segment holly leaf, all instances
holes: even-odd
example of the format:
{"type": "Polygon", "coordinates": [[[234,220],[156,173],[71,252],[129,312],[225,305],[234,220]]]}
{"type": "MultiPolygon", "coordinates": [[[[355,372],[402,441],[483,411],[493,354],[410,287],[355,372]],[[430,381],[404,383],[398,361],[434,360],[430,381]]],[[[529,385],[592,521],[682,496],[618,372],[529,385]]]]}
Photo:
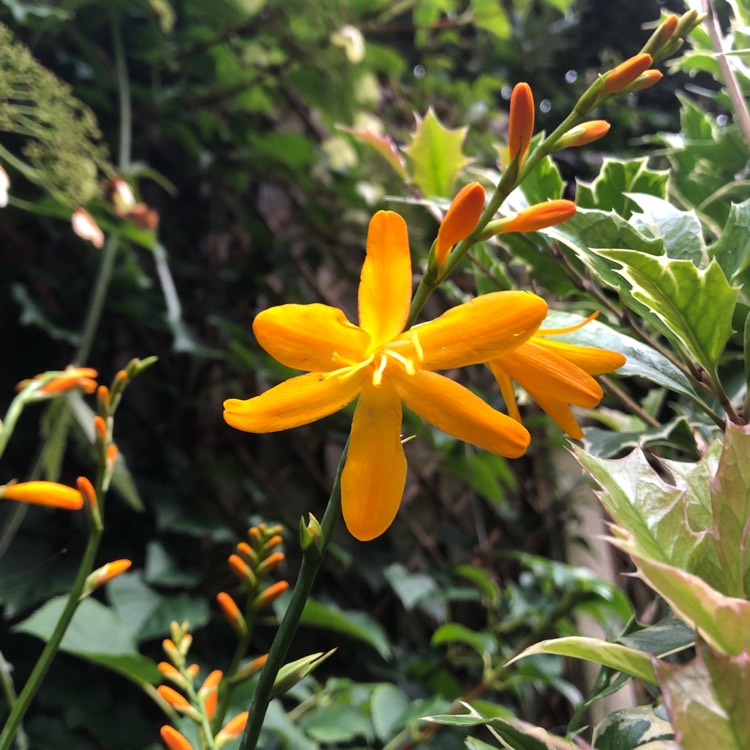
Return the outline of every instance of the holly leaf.
{"type": "Polygon", "coordinates": [[[714,260],[704,269],[697,268],[691,260],[671,260],[664,254],[654,255],[633,250],[611,249],[598,249],[595,253],[620,265],[615,272],[628,282],[629,288],[622,297],[625,303],[637,312],[644,307],[650,312],[649,319],[656,318],[659,330],[672,341],[680,344],[708,373],[715,373],[715,368],[729,338],[733,332],[732,321],[738,290],[731,286],[718,263],[714,260]]]}
{"type": "Polygon", "coordinates": [[[750,198],[740,203],[731,203],[729,215],[719,239],[707,248],[709,255],[716,259],[729,279],[733,280],[750,266],[750,198]]]}
{"type": "Polygon", "coordinates": [[[656,662],[655,668],[663,693],[677,742],[682,750],[703,750],[707,747],[716,747],[725,750],[744,750],[750,746],[750,715],[741,696],[748,696],[750,689],[750,657],[747,652],[734,656],[716,653],[704,646],[697,651],[696,659],[685,665],[656,662]]]}
{"type": "Polygon", "coordinates": [[[403,180],[407,180],[407,174],[405,161],[397,146],[391,137],[387,135],[383,136],[369,130],[359,130],[338,126],[338,129],[349,134],[361,143],[365,143],[373,148],[381,155],[403,180]]]}
{"type": "Polygon", "coordinates": [[[415,184],[426,197],[445,197],[451,195],[453,185],[461,169],[471,161],[463,154],[462,147],[469,127],[449,129],[441,124],[431,107],[424,118],[417,118],[417,125],[410,144],[404,149],[412,164],[412,179],[415,184]]]}
{"type": "Polygon", "coordinates": [[[668,172],[649,169],[645,158],[624,161],[606,157],[598,176],[590,183],[577,183],[576,202],[580,208],[597,209],[605,211],[614,211],[625,217],[630,215],[632,208],[628,199],[628,193],[642,193],[663,199],[667,197],[668,172]]]}

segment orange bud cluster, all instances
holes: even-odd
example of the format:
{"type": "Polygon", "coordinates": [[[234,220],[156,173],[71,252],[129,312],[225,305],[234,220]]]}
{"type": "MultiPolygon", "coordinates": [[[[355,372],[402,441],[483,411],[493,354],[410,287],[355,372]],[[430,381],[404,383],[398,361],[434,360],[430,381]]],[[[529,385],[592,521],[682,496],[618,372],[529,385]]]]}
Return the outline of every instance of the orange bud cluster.
{"type": "MultiPolygon", "coordinates": [[[[39,388],[39,395],[50,396],[74,390],[78,390],[88,394],[93,393],[97,388],[96,378],[99,376],[97,370],[87,367],[70,367],[50,379],[39,388]]],[[[30,384],[40,380],[49,374],[46,373],[36,374],[32,379],[23,380],[15,386],[17,391],[22,390],[30,384]]]]}

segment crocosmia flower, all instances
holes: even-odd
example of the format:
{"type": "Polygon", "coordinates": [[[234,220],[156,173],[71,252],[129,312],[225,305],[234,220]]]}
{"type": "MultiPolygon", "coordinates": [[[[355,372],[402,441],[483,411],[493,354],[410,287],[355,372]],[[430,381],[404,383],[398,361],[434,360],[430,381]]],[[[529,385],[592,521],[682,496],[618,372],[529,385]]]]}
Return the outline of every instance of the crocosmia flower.
{"type": "Polygon", "coordinates": [[[400,435],[403,402],[420,417],[457,438],[503,456],[518,457],[526,450],[530,437],[520,423],[495,410],[463,386],[435,372],[490,361],[520,346],[535,332],[546,314],[547,304],[535,294],[509,291],[485,295],[453,308],[436,319],[405,330],[411,301],[412,276],[406,224],[400,215],[382,210],[371,219],[358,296],[359,326],[350,322],[341,310],[322,304],[284,305],[268,309],[257,316],[252,327],[260,345],[279,362],[305,372],[250,400],[227,399],[223,418],[233,427],[253,433],[274,432],[306,424],[338,411],[359,397],[354,416],[348,453],[342,476],[342,510],[347,527],[357,539],[368,540],[383,534],[395,517],[403,491],[407,466],[400,435]]]}
{"type": "Polygon", "coordinates": [[[595,314],[582,323],[567,328],[551,329],[541,329],[526,342],[512,352],[494,359],[488,364],[499,385],[510,415],[520,422],[520,414],[516,404],[513,381],[522,386],[533,400],[545,411],[562,430],[575,439],[581,439],[584,435],[570,407],[571,404],[579,407],[592,408],[598,405],[603,395],[602,389],[592,376],[610,373],[625,364],[626,358],[620,353],[594,347],[581,346],[553,340],[551,336],[574,331],[592,319],[595,314]]]}

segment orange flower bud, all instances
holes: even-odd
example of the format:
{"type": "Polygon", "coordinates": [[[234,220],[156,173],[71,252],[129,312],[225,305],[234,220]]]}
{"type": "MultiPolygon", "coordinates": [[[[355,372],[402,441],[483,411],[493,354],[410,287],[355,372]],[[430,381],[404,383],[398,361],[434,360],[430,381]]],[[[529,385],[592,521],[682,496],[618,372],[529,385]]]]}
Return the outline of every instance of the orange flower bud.
{"type": "Polygon", "coordinates": [[[174,642],[170,639],[164,639],[162,642],[162,646],[163,650],[172,663],[176,665],[181,665],[184,661],[174,642]]]}
{"type": "Polygon", "coordinates": [[[244,730],[249,717],[249,712],[242,712],[229,721],[217,735],[215,739],[216,746],[220,748],[229,741],[240,736],[244,730]]]}
{"type": "Polygon", "coordinates": [[[160,735],[168,750],[193,750],[192,746],[182,734],[172,727],[167,724],[160,729],[160,735]]]}
{"type": "Polygon", "coordinates": [[[164,685],[157,686],[157,691],[164,700],[177,710],[180,711],[191,708],[189,701],[180,693],[168,686],[164,685]]]}
{"type": "Polygon", "coordinates": [[[96,437],[100,442],[105,443],[107,442],[107,425],[105,420],[98,415],[94,417],[94,425],[96,437]]]}
{"type": "Polygon", "coordinates": [[[93,572],[87,577],[81,597],[82,599],[93,591],[112,579],[126,571],[132,566],[132,561],[125,559],[121,559],[106,564],[93,572]]]}
{"type": "Polygon", "coordinates": [[[225,592],[220,592],[216,598],[223,615],[232,628],[241,636],[247,633],[247,625],[245,619],[234,600],[230,595],[225,592]]]}
{"type": "Polygon", "coordinates": [[[264,546],[266,549],[270,549],[283,543],[283,537],[279,534],[275,534],[268,539],[264,546]]]}
{"type": "Polygon", "coordinates": [[[277,552],[270,555],[258,565],[256,572],[259,577],[265,575],[275,568],[285,560],[285,553],[277,552]]]}
{"type": "Polygon", "coordinates": [[[607,121],[601,120],[594,120],[581,123],[573,127],[558,140],[554,147],[556,152],[566,148],[583,146],[601,138],[609,132],[611,125],[607,121]]]}
{"type": "Polygon", "coordinates": [[[535,114],[533,95],[531,89],[527,83],[523,82],[517,84],[513,89],[510,102],[509,123],[509,162],[518,156],[519,168],[525,158],[533,135],[535,114]]]}
{"type": "Polygon", "coordinates": [[[60,375],[51,379],[40,389],[40,393],[48,395],[65,392],[75,389],[80,390],[88,394],[93,393],[97,386],[95,379],[98,374],[96,369],[81,367],[79,368],[69,368],[60,375]]]}
{"type": "Polygon", "coordinates": [[[183,676],[178,669],[168,662],[162,661],[157,664],[157,667],[164,677],[180,687],[184,688],[186,686],[186,682],[183,676]]]}
{"type": "Polygon", "coordinates": [[[652,69],[646,71],[622,90],[626,92],[634,92],[644,90],[655,85],[663,78],[663,74],[658,70],[652,69]]]}
{"type": "MultiPolygon", "coordinates": [[[[252,545],[255,547],[259,546],[262,542],[262,536],[261,531],[259,527],[252,527],[248,529],[248,536],[252,545]]],[[[265,524],[261,524],[262,527],[265,528],[265,524]]]]}
{"type": "Polygon", "coordinates": [[[96,492],[91,482],[85,477],[78,477],[76,483],[78,489],[83,499],[91,509],[92,511],[96,511],[98,508],[98,502],[96,492]]]}
{"type": "Polygon", "coordinates": [[[242,559],[237,555],[232,554],[228,559],[228,564],[240,581],[251,587],[257,586],[257,579],[254,573],[242,559]]]}
{"type": "Polygon", "coordinates": [[[262,670],[268,658],[268,653],[255,659],[247,664],[229,677],[226,679],[231,685],[236,685],[250,678],[262,670]]]}
{"type": "Polygon", "coordinates": [[[514,216],[490,222],[480,236],[480,239],[486,239],[497,234],[515,232],[531,232],[566,221],[575,214],[576,206],[572,201],[564,200],[554,200],[543,203],[537,204],[523,210],[514,216]]]}
{"type": "Polygon", "coordinates": [[[128,378],[128,373],[124,370],[119,370],[116,374],[114,378],[114,382],[118,387],[122,387],[127,382],[128,378]]]}
{"type": "Polygon", "coordinates": [[[454,198],[439,227],[435,247],[435,259],[439,269],[443,266],[452,246],[467,237],[475,227],[484,208],[485,192],[483,187],[476,181],[463,187],[454,198]]]}
{"type": "Polygon", "coordinates": [[[209,720],[213,719],[217,704],[218,698],[218,687],[223,677],[223,672],[219,670],[214,670],[206,678],[198,692],[198,698],[203,701],[203,705],[204,711],[209,720]]]}
{"type": "Polygon", "coordinates": [[[671,40],[678,26],[680,19],[675,15],[671,15],[664,20],[658,27],[641,51],[653,55],[661,51],[671,40]]]}
{"type": "Polygon", "coordinates": [[[620,91],[630,84],[652,65],[653,60],[650,54],[644,53],[639,53],[607,72],[603,76],[604,84],[603,97],[620,91]]]}
{"type": "Polygon", "coordinates": [[[252,603],[251,608],[254,610],[258,610],[269,605],[285,592],[290,587],[287,581],[279,581],[266,588],[262,593],[258,595],[252,603]]]}
{"type": "Polygon", "coordinates": [[[72,488],[55,482],[43,481],[30,481],[13,484],[0,489],[0,496],[5,498],[27,503],[59,508],[67,510],[79,510],[83,504],[83,498],[81,492],[72,488]]]}
{"type": "Polygon", "coordinates": [[[192,664],[187,667],[186,671],[192,680],[196,678],[200,670],[199,664],[192,664]]]}
{"type": "Polygon", "coordinates": [[[104,243],[104,234],[91,215],[83,209],[79,208],[74,211],[71,218],[71,222],[74,233],[83,239],[89,241],[97,248],[101,248],[104,243]]]}
{"type": "Polygon", "coordinates": [[[109,467],[113,467],[116,462],[118,454],[118,449],[115,444],[111,444],[107,447],[106,456],[107,463],[109,467]]]}
{"type": "Polygon", "coordinates": [[[97,390],[97,407],[100,415],[108,415],[110,407],[110,398],[109,389],[104,385],[100,385],[97,390]]]}
{"type": "Polygon", "coordinates": [[[236,552],[248,565],[253,567],[257,566],[259,559],[258,555],[254,549],[248,544],[244,542],[241,542],[236,545],[236,552]]]}

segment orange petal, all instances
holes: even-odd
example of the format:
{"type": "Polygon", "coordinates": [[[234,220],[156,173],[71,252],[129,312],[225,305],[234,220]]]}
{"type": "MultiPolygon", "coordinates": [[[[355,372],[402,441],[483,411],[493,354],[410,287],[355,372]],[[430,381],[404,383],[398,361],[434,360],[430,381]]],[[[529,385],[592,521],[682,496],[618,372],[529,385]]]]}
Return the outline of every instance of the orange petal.
{"type": "Polygon", "coordinates": [[[533,398],[548,416],[567,434],[571,437],[579,440],[583,438],[584,434],[577,422],[573,412],[569,405],[561,400],[543,395],[533,398]]]}
{"type": "Polygon", "coordinates": [[[501,394],[505,403],[509,416],[516,421],[521,422],[521,416],[517,404],[512,379],[495,361],[487,363],[489,368],[496,379],[500,388],[501,394]]]}
{"type": "Polygon", "coordinates": [[[545,334],[534,336],[530,343],[536,344],[564,358],[590,375],[599,375],[609,373],[623,366],[626,362],[626,357],[618,352],[594,347],[576,345],[549,339],[545,334]]]}
{"type": "Polygon", "coordinates": [[[83,497],[79,491],[70,487],[50,481],[28,481],[7,486],[2,494],[3,498],[16,500],[22,502],[59,508],[67,510],[79,510],[83,504],[83,497]]]}
{"type": "Polygon", "coordinates": [[[584,407],[592,408],[598,404],[603,395],[600,385],[583,370],[546,346],[541,346],[533,340],[524,344],[515,351],[497,358],[497,363],[511,378],[525,389],[533,399],[539,402],[541,398],[553,396],[555,400],[584,407]]]}
{"type": "Polygon", "coordinates": [[[466,388],[445,377],[438,374],[420,370],[414,376],[400,375],[395,376],[397,387],[406,405],[419,416],[450,435],[499,455],[515,458],[523,454],[530,441],[530,436],[526,429],[516,421],[492,408],[466,388]]]}
{"type": "Polygon", "coordinates": [[[398,213],[387,211],[379,211],[371,219],[368,232],[366,258],[362,269],[359,291],[359,326],[372,336],[372,346],[379,346],[393,339],[403,330],[408,318],[412,285],[411,264],[406,223],[398,213]]]}
{"type": "Polygon", "coordinates": [[[320,304],[298,305],[290,304],[270,308],[257,315],[253,323],[253,331],[260,345],[277,360],[288,367],[313,372],[327,372],[338,369],[345,365],[362,361],[370,341],[369,335],[349,321],[340,309],[320,304]]]}
{"type": "Polygon", "coordinates": [[[538,296],[527,292],[509,291],[486,294],[451,309],[433,321],[414,327],[400,336],[399,341],[413,340],[415,336],[422,351],[421,358],[415,347],[413,351],[405,351],[409,347],[399,348],[399,352],[415,361],[421,359],[421,367],[428,370],[447,369],[485,362],[493,359],[499,354],[516,348],[534,334],[546,314],[547,308],[546,302],[538,296]]]}
{"type": "Polygon", "coordinates": [[[368,383],[363,389],[354,416],[349,447],[341,482],[343,516],[348,529],[353,536],[361,541],[367,541],[381,535],[391,524],[397,513],[404,489],[407,466],[400,438],[402,415],[401,400],[390,379],[377,387],[368,383]]]}
{"type": "Polygon", "coordinates": [[[366,371],[348,369],[329,376],[319,373],[310,373],[287,380],[257,397],[246,400],[230,399],[224,402],[224,419],[230,426],[249,432],[262,433],[279,431],[310,423],[336,412],[353,401],[368,376],[366,371]]]}

